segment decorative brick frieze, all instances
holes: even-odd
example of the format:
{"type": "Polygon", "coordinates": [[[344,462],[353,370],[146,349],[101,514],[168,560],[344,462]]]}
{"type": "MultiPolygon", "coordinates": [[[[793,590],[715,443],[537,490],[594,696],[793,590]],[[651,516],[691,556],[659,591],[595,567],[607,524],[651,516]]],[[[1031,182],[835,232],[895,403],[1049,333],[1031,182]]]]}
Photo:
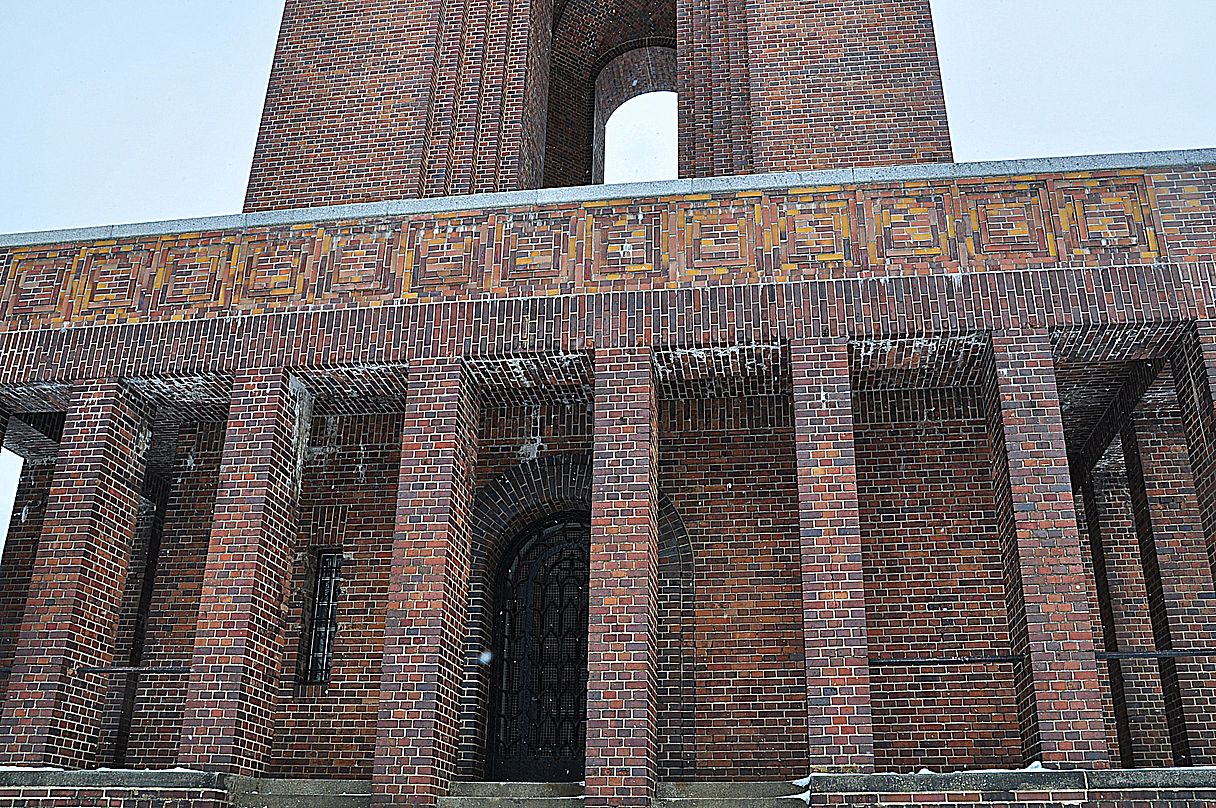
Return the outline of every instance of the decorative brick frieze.
{"type": "Polygon", "coordinates": [[[801,339],[790,345],[801,557],[802,602],[810,767],[814,770],[872,770],[874,762],[863,565],[859,516],[848,345],[843,339],[801,339]]]}
{"type": "Polygon", "coordinates": [[[460,359],[424,359],[409,368],[401,436],[400,469],[396,501],[396,520],[385,621],[380,697],[373,777],[372,805],[431,805],[447,792],[457,768],[460,690],[464,665],[463,652],[471,566],[471,516],[480,400],[466,369],[460,359]]]}
{"type": "Polygon", "coordinates": [[[150,430],[149,407],[115,379],[79,381],[71,386],[68,410],[32,568],[20,635],[14,652],[0,729],[0,753],[9,765],[80,767],[94,766],[106,669],[113,662],[120,601],[136,524],[150,430]]]}
{"type": "MultiPolygon", "coordinates": [[[[1170,234],[1187,227],[1187,240],[1199,237],[1186,209],[1158,210],[1153,193],[1157,175],[1141,170],[1060,173],[1021,178],[964,177],[946,180],[625,198],[491,208],[174,235],[134,237],[86,243],[0,248],[0,312],[5,330],[100,323],[128,323],[347,307],[398,306],[427,301],[610,292],[876,276],[897,277],[1071,267],[1153,265],[1169,255],[1170,234]]],[[[1213,287],[1197,278],[1176,293],[1182,300],[1213,287]]],[[[1179,257],[1192,262],[1204,257],[1190,246],[1179,257]]]]}
{"type": "Polygon", "coordinates": [[[651,350],[647,347],[598,348],[595,353],[593,474],[592,479],[589,609],[586,762],[587,805],[600,806],[649,806],[656,782],[656,713],[658,618],[658,557],[657,424],[651,350]]]}
{"type": "Polygon", "coordinates": [[[1107,753],[1090,613],[1064,439],[1064,432],[1048,332],[1020,329],[994,333],[990,388],[992,459],[998,502],[997,518],[1002,541],[1012,649],[1019,658],[1015,670],[1024,759],[1050,765],[1105,766],[1107,753]]]}
{"type": "Polygon", "coordinates": [[[240,370],[233,379],[206,564],[198,601],[198,613],[178,756],[179,765],[215,771],[246,774],[263,772],[267,761],[276,706],[274,686],[282,656],[282,624],[286,582],[296,530],[300,474],[308,435],[312,395],[285,370],[240,370]]]}

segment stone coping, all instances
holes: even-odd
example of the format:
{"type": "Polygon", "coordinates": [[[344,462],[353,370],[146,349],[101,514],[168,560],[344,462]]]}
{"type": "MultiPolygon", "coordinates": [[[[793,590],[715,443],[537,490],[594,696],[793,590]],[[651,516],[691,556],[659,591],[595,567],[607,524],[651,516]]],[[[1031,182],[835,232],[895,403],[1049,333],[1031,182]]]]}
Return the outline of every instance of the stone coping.
{"type": "Polygon", "coordinates": [[[0,234],[0,248],[74,242],[375,218],[640,198],[771,190],[818,186],[871,184],[1111,170],[1186,167],[1216,165],[1216,148],[956,163],[923,164],[747,175],[608,185],[595,185],[415,199],[258,212],[176,220],[8,234],[0,234]]]}
{"type": "MultiPolygon", "coordinates": [[[[816,774],[796,785],[815,794],[1063,791],[1108,790],[1216,790],[1216,767],[1157,769],[1061,770],[1003,770],[916,774],[816,774]]],[[[0,768],[0,791],[28,788],[129,789],[257,791],[266,795],[370,794],[370,782],[363,780],[299,779],[262,779],[186,770],[105,770],[71,771],[44,769],[0,768]]],[[[724,783],[661,784],[661,790],[680,797],[680,792],[713,788],[724,783]]]]}

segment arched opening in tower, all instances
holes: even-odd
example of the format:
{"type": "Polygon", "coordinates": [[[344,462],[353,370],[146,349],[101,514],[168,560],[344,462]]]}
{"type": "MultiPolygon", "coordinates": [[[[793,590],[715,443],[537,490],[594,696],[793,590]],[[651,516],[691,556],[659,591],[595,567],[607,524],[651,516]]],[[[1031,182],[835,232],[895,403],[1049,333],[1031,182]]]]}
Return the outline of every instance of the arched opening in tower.
{"type": "Polygon", "coordinates": [[[604,129],[613,112],[633,97],[656,91],[672,92],[676,91],[676,3],[672,0],[645,2],[631,0],[555,0],[553,11],[543,142],[543,187],[582,185],[604,181],[604,129]]]}
{"type": "Polygon", "coordinates": [[[676,53],[674,49],[663,47],[644,47],[631,50],[616,57],[601,69],[596,79],[592,166],[592,181],[596,183],[675,179],[678,175],[677,96],[675,92],[676,53]]]}

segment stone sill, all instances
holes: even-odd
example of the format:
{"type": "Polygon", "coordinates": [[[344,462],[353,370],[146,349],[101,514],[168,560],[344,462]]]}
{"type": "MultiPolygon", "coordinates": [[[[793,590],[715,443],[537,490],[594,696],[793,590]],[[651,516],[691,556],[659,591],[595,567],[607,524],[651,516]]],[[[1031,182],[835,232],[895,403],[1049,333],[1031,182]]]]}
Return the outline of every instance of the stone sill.
{"type": "Polygon", "coordinates": [[[208,217],[0,235],[0,248],[260,227],[453,212],[628,199],[773,190],[820,186],[855,185],[1129,169],[1183,168],[1216,165],[1216,148],[960,163],[929,164],[748,175],[612,185],[597,185],[416,199],[248,213],[208,217]]]}

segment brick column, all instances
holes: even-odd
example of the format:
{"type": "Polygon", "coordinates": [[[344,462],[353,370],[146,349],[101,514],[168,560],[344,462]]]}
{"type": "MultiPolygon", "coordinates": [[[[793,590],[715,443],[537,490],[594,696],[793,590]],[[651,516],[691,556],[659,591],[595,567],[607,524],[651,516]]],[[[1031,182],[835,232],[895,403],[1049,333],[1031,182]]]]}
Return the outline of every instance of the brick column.
{"type": "Polygon", "coordinates": [[[600,348],[595,355],[594,430],[589,608],[586,779],[585,803],[589,806],[649,806],[656,778],[656,661],[658,538],[657,531],[656,413],[650,348],[600,348]]]}
{"type": "Polygon", "coordinates": [[[1012,651],[1025,657],[1017,667],[1017,686],[1025,759],[1052,765],[1094,766],[1106,764],[1107,752],[1089,606],[1049,336],[1046,331],[1024,330],[993,335],[994,369],[992,385],[993,464],[1006,577],[1012,651]]]}
{"type": "Polygon", "coordinates": [[[393,556],[387,608],[372,798],[373,806],[408,805],[428,806],[447,793],[456,766],[464,638],[470,571],[470,509],[472,504],[478,423],[478,399],[458,359],[439,359],[414,366],[409,369],[406,410],[403,423],[393,556]]]}
{"type": "Polygon", "coordinates": [[[0,729],[0,745],[5,763],[29,766],[89,767],[94,764],[106,675],[92,670],[112,665],[119,608],[139,506],[139,494],[149,431],[148,411],[115,380],[79,382],[73,387],[30,583],[27,605],[13,662],[0,729]]]}
{"type": "Polygon", "coordinates": [[[282,369],[242,371],[234,378],[199,610],[178,758],[180,766],[232,773],[259,774],[265,765],[273,727],[276,685],[281,655],[280,631],[286,578],[294,549],[299,473],[310,417],[310,398],[301,385],[282,369]]]}
{"type": "Polygon", "coordinates": [[[862,553],[853,436],[853,418],[847,342],[843,339],[797,340],[790,346],[800,524],[802,592],[810,766],[812,770],[871,770],[874,761],[862,553]]]}

